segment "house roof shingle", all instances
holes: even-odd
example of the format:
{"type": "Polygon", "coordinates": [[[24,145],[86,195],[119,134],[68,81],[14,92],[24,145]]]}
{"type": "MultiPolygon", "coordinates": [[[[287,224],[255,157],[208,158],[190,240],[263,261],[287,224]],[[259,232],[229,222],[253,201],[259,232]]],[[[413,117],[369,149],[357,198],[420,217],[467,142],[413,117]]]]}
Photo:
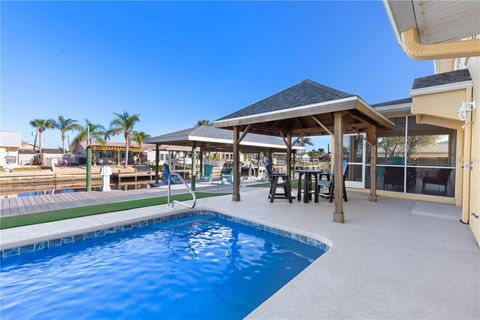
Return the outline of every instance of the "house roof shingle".
{"type": "Polygon", "coordinates": [[[412,103],[412,98],[403,98],[405,99],[400,99],[387,101],[374,104],[370,105],[375,108],[380,107],[396,105],[404,104],[408,103],[412,103]]]}
{"type": "Polygon", "coordinates": [[[472,79],[468,69],[462,69],[458,70],[449,72],[441,73],[434,75],[415,79],[412,88],[413,90],[418,89],[437,86],[467,81],[473,80],[472,79]]]}
{"type": "Polygon", "coordinates": [[[240,110],[219,119],[217,120],[222,120],[259,114],[275,111],[288,109],[318,103],[346,98],[356,96],[356,95],[338,90],[307,79],[299,83],[280,92],[246,107],[240,110]]]}

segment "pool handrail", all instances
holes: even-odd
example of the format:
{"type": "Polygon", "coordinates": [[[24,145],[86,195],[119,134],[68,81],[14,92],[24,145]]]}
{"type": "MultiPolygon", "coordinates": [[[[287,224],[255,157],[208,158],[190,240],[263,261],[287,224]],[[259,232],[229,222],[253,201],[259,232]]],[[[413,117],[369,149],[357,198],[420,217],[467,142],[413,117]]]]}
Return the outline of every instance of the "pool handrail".
{"type": "Polygon", "coordinates": [[[192,209],[195,207],[196,203],[196,193],[192,190],[188,184],[184,179],[179,173],[170,173],[168,177],[168,187],[167,204],[167,208],[169,208],[173,209],[175,204],[179,204],[187,208],[192,209]],[[176,200],[170,201],[171,191],[171,186],[172,176],[176,176],[186,187],[188,191],[189,191],[193,198],[193,203],[190,205],[181,202],[176,200]]]}

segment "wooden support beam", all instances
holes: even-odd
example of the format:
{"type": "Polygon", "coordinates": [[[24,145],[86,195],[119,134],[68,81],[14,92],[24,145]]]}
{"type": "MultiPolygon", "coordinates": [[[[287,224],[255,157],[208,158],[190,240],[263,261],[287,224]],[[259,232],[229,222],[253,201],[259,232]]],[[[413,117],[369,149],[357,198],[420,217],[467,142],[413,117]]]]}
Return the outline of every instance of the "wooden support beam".
{"type": "Polygon", "coordinates": [[[376,127],[372,125],[371,125],[366,128],[367,138],[370,143],[370,145],[375,144],[376,144],[377,136],[376,131],[376,127]]]}
{"type": "Polygon", "coordinates": [[[233,155],[234,161],[232,170],[233,178],[233,187],[232,200],[235,201],[240,201],[240,155],[239,132],[239,128],[240,127],[237,126],[233,127],[233,155]]]}
{"type": "MultiPolygon", "coordinates": [[[[192,143],[192,158],[191,177],[191,188],[194,192],[195,191],[196,185],[196,166],[197,162],[196,155],[196,143],[194,140],[192,143]]],[[[171,165],[170,167],[170,171],[173,172],[173,169],[171,165]]],[[[171,162],[171,157],[170,159],[170,164],[171,162]]]]}
{"type": "Polygon", "coordinates": [[[312,119],[320,126],[328,133],[330,134],[328,135],[333,135],[333,133],[320,121],[314,116],[311,116],[312,119]]]}
{"type": "Polygon", "coordinates": [[[296,129],[289,131],[293,134],[291,135],[298,135],[303,134],[303,136],[308,135],[324,135],[325,133],[329,134],[322,128],[320,127],[316,127],[314,128],[296,129]]]}
{"type": "Polygon", "coordinates": [[[204,151],[202,146],[200,146],[199,159],[199,167],[200,177],[204,176],[203,175],[203,159],[204,151]]]}
{"type": "Polygon", "coordinates": [[[371,142],[362,135],[357,129],[353,128],[351,129],[363,140],[368,144],[371,145],[371,142]]]}
{"type": "Polygon", "coordinates": [[[373,202],[377,202],[376,183],[376,175],[377,153],[377,145],[376,128],[375,126],[371,126],[369,133],[371,144],[371,156],[370,179],[370,190],[369,201],[373,202]]]}
{"type": "Polygon", "coordinates": [[[267,126],[257,125],[256,123],[255,127],[256,131],[261,130],[266,133],[274,134],[278,134],[280,132],[278,131],[283,131],[283,129],[279,127],[273,125],[271,126],[267,126]]]}
{"type": "Polygon", "coordinates": [[[286,140],[287,140],[287,161],[287,174],[289,179],[291,180],[292,168],[291,164],[292,158],[292,137],[291,133],[288,133],[287,136],[286,140]]]}
{"type": "Polygon", "coordinates": [[[372,123],[361,117],[354,114],[350,112],[348,112],[348,115],[354,119],[368,126],[368,127],[373,125],[372,124],[372,123]]]}
{"type": "Polygon", "coordinates": [[[155,184],[158,184],[159,182],[159,145],[157,142],[155,149],[155,184]]]}
{"type": "Polygon", "coordinates": [[[288,149],[289,145],[287,138],[286,138],[284,133],[282,132],[284,131],[279,130],[281,131],[279,131],[282,138],[284,142],[288,149]]]}
{"type": "Polygon", "coordinates": [[[251,128],[251,124],[248,124],[246,128],[242,134],[239,139],[239,143],[244,139],[250,130],[251,128]]]}
{"type": "Polygon", "coordinates": [[[334,203],[334,212],[333,221],[339,223],[344,223],[343,193],[343,172],[342,168],[343,156],[343,118],[344,114],[341,112],[334,112],[334,145],[335,149],[334,158],[334,196],[335,194],[334,203]]]}

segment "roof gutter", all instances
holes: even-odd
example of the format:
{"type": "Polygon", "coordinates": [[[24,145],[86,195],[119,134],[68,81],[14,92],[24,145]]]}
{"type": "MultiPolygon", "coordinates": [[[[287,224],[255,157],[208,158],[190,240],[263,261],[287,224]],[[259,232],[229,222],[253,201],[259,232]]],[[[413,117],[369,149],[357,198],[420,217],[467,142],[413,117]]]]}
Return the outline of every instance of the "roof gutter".
{"type": "Polygon", "coordinates": [[[383,0],[383,3],[389,19],[391,25],[394,30],[395,35],[399,44],[402,45],[402,43],[401,36],[396,23],[393,15],[392,10],[389,3],[388,4],[388,0],[383,0]]]}
{"type": "Polygon", "coordinates": [[[418,30],[415,28],[411,28],[401,33],[402,46],[406,54],[412,59],[423,60],[442,59],[462,57],[480,56],[480,40],[470,40],[430,44],[420,44],[418,36],[418,30]]]}

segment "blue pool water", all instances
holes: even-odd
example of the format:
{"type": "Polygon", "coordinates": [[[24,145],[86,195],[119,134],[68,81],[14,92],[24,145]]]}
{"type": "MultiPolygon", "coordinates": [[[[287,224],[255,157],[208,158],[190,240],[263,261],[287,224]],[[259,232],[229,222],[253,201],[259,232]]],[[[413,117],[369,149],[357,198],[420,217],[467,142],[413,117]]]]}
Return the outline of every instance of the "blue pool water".
{"type": "Polygon", "coordinates": [[[67,245],[3,259],[0,273],[0,293],[1,319],[166,319],[170,318],[209,319],[242,319],[325,252],[322,249],[271,233],[214,216],[201,215],[182,218],[67,245]]]}

